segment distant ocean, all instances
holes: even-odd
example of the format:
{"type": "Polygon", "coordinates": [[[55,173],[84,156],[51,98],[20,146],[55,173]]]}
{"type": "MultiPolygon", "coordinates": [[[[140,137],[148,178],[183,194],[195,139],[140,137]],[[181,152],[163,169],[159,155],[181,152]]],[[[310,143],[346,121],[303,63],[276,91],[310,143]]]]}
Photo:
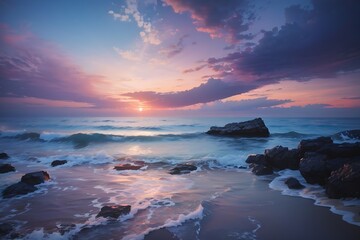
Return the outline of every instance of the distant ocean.
{"type": "MultiPolygon", "coordinates": [[[[210,136],[204,133],[212,126],[222,126],[227,123],[244,121],[252,118],[137,118],[0,118],[0,152],[6,152],[11,158],[3,161],[14,165],[17,171],[0,175],[0,191],[17,181],[27,172],[46,170],[51,175],[51,181],[40,185],[39,190],[27,195],[10,199],[0,199],[0,222],[9,222],[15,226],[19,238],[32,239],[151,239],[151,234],[160,230],[164,240],[167,233],[180,239],[268,239],[259,237],[260,231],[267,231],[266,226],[269,221],[253,203],[261,200],[261,194],[273,194],[283,200],[302,201],[301,198],[312,199],[311,204],[315,208],[322,208],[351,228],[360,229],[360,201],[355,199],[337,200],[329,200],[320,186],[307,184],[297,171],[285,170],[268,177],[257,177],[250,174],[245,161],[249,154],[262,153],[266,149],[280,145],[291,148],[296,148],[300,140],[322,136],[331,136],[345,130],[360,129],[360,119],[346,118],[263,118],[271,134],[270,138],[231,138],[210,136]],[[132,206],[130,214],[111,221],[95,217],[101,207],[110,204],[127,204],[132,206]],[[182,175],[171,175],[167,172],[178,163],[192,163],[198,167],[197,171],[182,175]],[[307,187],[302,190],[288,190],[282,180],[289,176],[295,176],[307,187]],[[132,163],[142,161],[146,164],[139,170],[117,171],[112,168],[118,163],[132,163]],[[216,233],[211,233],[216,227],[210,224],[213,218],[219,216],[219,225],[228,221],[226,227],[218,228],[216,233]],[[54,167],[49,166],[53,160],[68,160],[65,165],[54,167]],[[222,221],[221,214],[215,210],[226,206],[228,207],[222,221]],[[231,226],[232,217],[238,221],[239,226],[231,226]],[[228,206],[239,211],[235,217],[228,206]],[[253,209],[251,213],[245,211],[253,209]]],[[[357,141],[337,135],[333,140],[337,142],[357,141]]],[[[267,206],[274,204],[270,199],[256,204],[267,206]]],[[[357,237],[358,231],[352,234],[357,237]]]]}

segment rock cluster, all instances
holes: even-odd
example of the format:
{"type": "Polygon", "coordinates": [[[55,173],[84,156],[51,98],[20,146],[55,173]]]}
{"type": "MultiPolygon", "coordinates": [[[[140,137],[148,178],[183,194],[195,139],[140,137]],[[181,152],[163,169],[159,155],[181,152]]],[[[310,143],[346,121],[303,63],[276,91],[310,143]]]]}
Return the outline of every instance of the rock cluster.
{"type": "MultiPolygon", "coordinates": [[[[337,144],[329,137],[320,137],[315,139],[302,140],[299,144],[297,149],[289,149],[281,146],[277,146],[271,149],[266,149],[264,154],[259,154],[249,155],[246,162],[249,163],[253,173],[257,175],[261,175],[272,174],[274,170],[290,169],[294,170],[298,169],[306,181],[311,184],[321,184],[326,190],[327,195],[331,198],[354,197],[360,197],[360,142],[354,143],[347,143],[337,144]]],[[[303,187],[295,182],[296,179],[287,180],[289,188],[301,188],[303,187]]]]}
{"type": "Polygon", "coordinates": [[[26,174],[22,177],[20,182],[14,184],[9,186],[5,189],[3,190],[2,195],[3,193],[3,198],[9,198],[14,197],[19,195],[23,195],[36,191],[38,188],[34,186],[40,184],[50,179],[50,177],[48,173],[44,171],[37,171],[39,172],[34,172],[26,174]]]}
{"type": "Polygon", "coordinates": [[[270,134],[268,129],[265,125],[264,121],[260,118],[257,118],[252,120],[243,122],[226,124],[224,127],[220,127],[212,126],[209,131],[206,132],[207,134],[221,136],[243,137],[269,137],[270,134]]]}

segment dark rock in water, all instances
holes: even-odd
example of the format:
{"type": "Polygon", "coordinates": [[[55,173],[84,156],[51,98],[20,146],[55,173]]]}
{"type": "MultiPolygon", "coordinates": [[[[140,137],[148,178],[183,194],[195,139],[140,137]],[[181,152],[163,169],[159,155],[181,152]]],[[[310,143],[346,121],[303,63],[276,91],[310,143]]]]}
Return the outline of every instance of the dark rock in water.
{"type": "Polygon", "coordinates": [[[152,231],[145,236],[144,240],[159,240],[163,239],[170,240],[180,240],[176,235],[168,230],[169,229],[163,228],[162,228],[152,231]]]}
{"type": "Polygon", "coordinates": [[[1,153],[0,154],[0,159],[6,159],[10,158],[7,153],[3,152],[1,153]]]}
{"type": "Polygon", "coordinates": [[[59,224],[61,225],[57,225],[58,230],[61,235],[64,235],[65,233],[70,231],[76,228],[76,225],[74,224],[59,224]]]}
{"type": "Polygon", "coordinates": [[[10,164],[0,164],[0,173],[5,173],[13,171],[15,171],[15,167],[14,167],[10,164]]]}
{"type": "Polygon", "coordinates": [[[300,158],[299,150],[295,149],[290,150],[286,147],[279,146],[274,147],[274,148],[265,150],[265,157],[267,162],[273,167],[281,170],[289,168],[295,170],[299,168],[299,164],[300,158]]]}
{"type": "Polygon", "coordinates": [[[285,184],[287,185],[289,189],[303,189],[305,186],[300,183],[296,178],[291,177],[285,180],[285,184]]]}
{"type": "Polygon", "coordinates": [[[251,164],[259,164],[266,165],[267,163],[265,159],[265,155],[261,154],[250,154],[247,158],[245,162],[251,164]]]}
{"type": "Polygon", "coordinates": [[[45,171],[37,171],[39,172],[34,172],[26,174],[21,178],[21,182],[26,183],[31,185],[35,185],[43,183],[48,180],[50,179],[50,178],[49,174],[45,171]]]}
{"type": "Polygon", "coordinates": [[[13,230],[13,226],[9,223],[1,223],[0,226],[0,237],[3,237],[7,235],[13,230]]]}
{"type": "Polygon", "coordinates": [[[270,134],[268,129],[261,118],[256,118],[256,119],[248,121],[236,123],[231,123],[227,124],[223,127],[220,127],[212,126],[208,132],[207,130],[207,134],[214,135],[224,136],[243,137],[269,137],[270,134]]]}
{"type": "Polygon", "coordinates": [[[337,170],[332,172],[330,178],[329,176],[328,182],[326,186],[326,192],[330,199],[331,198],[356,197],[360,198],[360,162],[350,164],[346,164],[341,168],[337,170]]]}
{"type": "Polygon", "coordinates": [[[312,152],[316,151],[325,146],[333,143],[332,139],[329,137],[319,137],[319,138],[303,140],[300,142],[298,148],[300,152],[300,156],[302,157],[303,156],[305,152],[312,152]]]}
{"type": "Polygon", "coordinates": [[[273,174],[273,171],[271,167],[269,166],[264,165],[260,164],[254,164],[252,170],[252,172],[256,175],[260,176],[261,175],[268,175],[273,174]]]}
{"type": "Polygon", "coordinates": [[[68,161],[66,160],[54,160],[51,164],[52,168],[53,167],[66,164],[68,161]]]}
{"type": "Polygon", "coordinates": [[[118,205],[114,206],[106,206],[102,207],[100,212],[97,214],[96,218],[101,217],[108,218],[112,218],[117,219],[119,216],[128,214],[130,212],[131,208],[131,206],[129,205],[118,205]]]}
{"type": "Polygon", "coordinates": [[[19,182],[17,183],[7,187],[2,193],[4,198],[10,198],[19,195],[24,195],[35,191],[38,189],[34,186],[23,182],[19,182]]]}
{"type": "Polygon", "coordinates": [[[318,184],[324,185],[327,181],[328,176],[329,177],[330,173],[326,165],[326,155],[321,154],[312,152],[308,152],[307,154],[306,152],[304,158],[301,159],[299,166],[299,170],[302,175],[308,183],[313,184],[320,183],[318,184]]]}
{"type": "Polygon", "coordinates": [[[349,130],[340,132],[333,135],[333,138],[342,140],[353,139],[360,139],[360,129],[356,130],[349,130]]]}
{"type": "Polygon", "coordinates": [[[129,170],[138,170],[142,168],[144,166],[142,165],[123,164],[120,164],[115,166],[114,165],[114,169],[118,171],[129,170]]]}
{"type": "Polygon", "coordinates": [[[177,165],[168,172],[173,175],[184,174],[191,173],[189,172],[194,171],[198,168],[196,166],[189,164],[179,164],[177,165]]]}

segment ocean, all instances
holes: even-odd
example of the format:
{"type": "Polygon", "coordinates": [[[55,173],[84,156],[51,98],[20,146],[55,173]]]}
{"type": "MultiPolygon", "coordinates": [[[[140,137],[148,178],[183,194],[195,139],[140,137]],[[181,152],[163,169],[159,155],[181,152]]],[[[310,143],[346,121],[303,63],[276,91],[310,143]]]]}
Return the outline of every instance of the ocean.
{"type": "MultiPolygon", "coordinates": [[[[252,118],[156,118],[134,117],[98,118],[0,118],[0,152],[6,152],[11,158],[1,161],[12,164],[16,168],[16,172],[0,174],[0,191],[19,181],[25,173],[43,170],[50,174],[51,180],[39,185],[39,190],[29,194],[8,199],[0,198],[0,223],[11,223],[14,227],[12,238],[23,239],[305,239],[341,239],[358,239],[360,232],[360,199],[328,199],[320,186],[307,184],[298,171],[284,170],[269,176],[256,177],[250,172],[245,161],[249,154],[262,153],[267,149],[280,145],[295,149],[301,140],[323,136],[331,136],[342,131],[360,128],[360,119],[346,118],[262,118],[271,133],[270,138],[235,138],[211,136],[204,133],[212,126],[222,126],[227,123],[244,121],[252,118]],[[103,206],[113,204],[131,205],[130,213],[114,220],[95,217],[103,206]],[[169,170],[179,163],[190,163],[197,166],[197,170],[184,175],[169,175],[169,170]],[[295,176],[307,188],[300,190],[289,190],[283,181],[290,176],[295,176]],[[138,170],[116,171],[113,167],[120,163],[140,163],[144,166],[138,170]],[[53,160],[68,160],[65,165],[50,167],[53,160]],[[320,233],[304,231],[315,227],[320,233]]],[[[335,142],[353,142],[357,140],[339,136],[333,138],[335,142]]]]}

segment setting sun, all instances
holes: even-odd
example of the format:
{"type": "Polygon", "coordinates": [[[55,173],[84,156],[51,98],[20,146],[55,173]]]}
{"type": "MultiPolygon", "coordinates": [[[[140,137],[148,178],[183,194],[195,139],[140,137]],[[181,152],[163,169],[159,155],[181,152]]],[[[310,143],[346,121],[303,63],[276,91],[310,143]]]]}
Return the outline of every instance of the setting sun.
{"type": "Polygon", "coordinates": [[[140,112],[144,111],[143,110],[143,107],[139,107],[138,110],[140,112]]]}

